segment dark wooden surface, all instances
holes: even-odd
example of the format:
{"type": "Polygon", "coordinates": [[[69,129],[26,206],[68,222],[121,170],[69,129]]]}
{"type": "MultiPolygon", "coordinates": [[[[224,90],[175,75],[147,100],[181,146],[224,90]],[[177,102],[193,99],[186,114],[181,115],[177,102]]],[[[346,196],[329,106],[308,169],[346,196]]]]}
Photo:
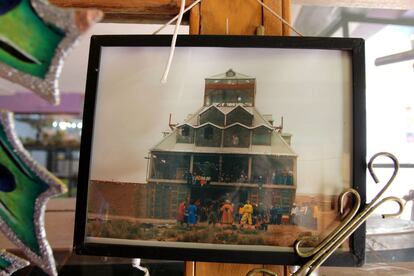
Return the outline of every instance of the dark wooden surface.
{"type": "MultiPolygon", "coordinates": [[[[125,0],[121,1],[115,0],[50,0],[51,3],[61,7],[74,8],[93,8],[102,10],[105,13],[104,22],[125,22],[158,23],[165,22],[174,17],[179,11],[179,0],[125,0]]],[[[366,8],[387,9],[414,9],[414,1],[400,0],[338,0],[334,1],[330,0],[283,0],[278,1],[272,0],[262,0],[276,10],[280,8],[281,3],[285,4],[288,2],[293,1],[293,4],[304,5],[327,6],[366,8]],[[276,6],[272,6],[274,2],[276,6]]],[[[271,29],[275,28],[277,29],[282,26],[271,19],[267,20],[268,13],[264,11],[264,25],[266,26],[270,21],[271,29]]],[[[186,5],[192,4],[194,0],[186,0],[186,5]]],[[[184,19],[184,23],[188,23],[188,13],[184,19]]],[[[255,0],[243,2],[252,2],[248,5],[253,5],[255,0]]],[[[266,34],[275,34],[273,33],[265,33],[266,34]]]]}
{"type": "MultiPolygon", "coordinates": [[[[104,22],[131,22],[154,23],[165,22],[174,17],[179,12],[180,4],[180,0],[123,0],[121,1],[109,0],[50,0],[50,3],[60,7],[71,8],[89,8],[102,10],[105,14],[104,18],[104,22]]],[[[186,5],[192,4],[194,0],[186,0],[186,5]]]]}

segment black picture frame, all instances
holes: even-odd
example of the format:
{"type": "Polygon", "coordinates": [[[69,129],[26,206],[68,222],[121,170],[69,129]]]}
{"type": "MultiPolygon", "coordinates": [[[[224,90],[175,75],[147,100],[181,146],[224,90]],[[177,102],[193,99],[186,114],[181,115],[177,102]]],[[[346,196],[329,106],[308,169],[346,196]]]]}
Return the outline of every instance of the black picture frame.
{"type": "MultiPolygon", "coordinates": [[[[290,252],[262,251],[209,249],[154,246],[143,246],[131,245],[126,242],[119,244],[108,244],[88,242],[86,236],[88,197],[88,185],[90,178],[92,148],[94,143],[94,124],[95,120],[102,51],[104,48],[123,47],[164,47],[169,49],[172,37],[168,35],[99,35],[91,38],[88,70],[83,118],[83,123],[77,196],[74,238],[74,251],[78,254],[177,260],[219,262],[246,263],[259,263],[289,265],[299,265],[307,261],[290,252]]],[[[365,69],[364,40],[355,38],[284,37],[252,36],[195,36],[187,35],[178,37],[176,47],[208,47],[231,48],[271,49],[278,48],[282,49],[311,50],[336,50],[349,54],[352,72],[351,112],[352,116],[351,139],[351,184],[360,194],[363,203],[366,198],[365,182],[366,176],[366,135],[365,92],[365,69]]],[[[338,251],[329,258],[325,265],[344,266],[360,266],[364,263],[365,253],[365,223],[350,237],[350,248],[349,252],[338,251]]]]}

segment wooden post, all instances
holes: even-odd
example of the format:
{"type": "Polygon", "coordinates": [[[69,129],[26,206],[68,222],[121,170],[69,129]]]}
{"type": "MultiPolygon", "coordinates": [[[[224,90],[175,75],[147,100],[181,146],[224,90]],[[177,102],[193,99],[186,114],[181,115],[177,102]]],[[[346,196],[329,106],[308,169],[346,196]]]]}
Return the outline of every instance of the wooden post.
{"type": "Polygon", "coordinates": [[[190,14],[189,20],[189,24],[190,28],[189,27],[189,32],[191,35],[195,35],[200,33],[200,4],[198,4],[192,8],[190,14]]]}
{"type": "MultiPolygon", "coordinates": [[[[282,0],[282,16],[286,21],[290,23],[291,19],[291,0],[282,0]]],[[[283,24],[283,36],[289,36],[290,34],[290,28],[285,24],[283,24]]]]}
{"type": "MultiPolygon", "coordinates": [[[[190,34],[218,34],[241,35],[255,35],[258,29],[264,29],[264,35],[290,35],[289,28],[255,1],[235,0],[204,0],[190,11],[190,34]]],[[[232,276],[243,276],[250,270],[254,268],[265,268],[277,272],[278,276],[282,276],[287,275],[287,267],[283,266],[252,264],[233,264],[217,263],[195,262],[186,262],[186,269],[185,276],[207,276],[211,275],[232,276]]],[[[267,5],[289,22],[290,22],[290,0],[261,0],[267,5]]],[[[249,179],[251,176],[251,158],[249,158],[249,179]]]]}
{"type": "MultiPolygon", "coordinates": [[[[279,35],[279,36],[283,34],[283,25],[281,21],[276,19],[276,17],[266,10],[264,10],[263,15],[264,34],[267,35],[279,35]]],[[[282,7],[282,0],[263,0],[263,3],[270,7],[272,9],[277,13],[282,16],[283,16],[282,7]]]]}
{"type": "Polygon", "coordinates": [[[262,24],[262,9],[261,5],[254,1],[238,0],[203,0],[200,4],[200,34],[217,34],[240,35],[254,35],[256,32],[256,28],[262,24]]]}
{"type": "MultiPolygon", "coordinates": [[[[241,35],[255,35],[257,28],[264,27],[264,35],[283,35],[285,36],[290,34],[290,29],[268,11],[255,1],[235,0],[203,0],[200,4],[196,5],[190,12],[190,18],[189,22],[190,30],[190,34],[218,34],[241,35]]],[[[291,0],[261,0],[290,23],[290,12],[291,0]]]]}

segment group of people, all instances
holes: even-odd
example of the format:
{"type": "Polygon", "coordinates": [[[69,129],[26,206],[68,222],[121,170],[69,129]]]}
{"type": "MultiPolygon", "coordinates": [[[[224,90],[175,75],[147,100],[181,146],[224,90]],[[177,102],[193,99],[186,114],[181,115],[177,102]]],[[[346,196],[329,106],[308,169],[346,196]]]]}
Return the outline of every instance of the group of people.
{"type": "MultiPolygon", "coordinates": [[[[220,214],[220,223],[223,225],[227,225],[240,224],[242,227],[247,224],[252,226],[253,222],[252,218],[253,214],[253,206],[248,199],[245,204],[241,204],[239,208],[236,213],[234,209],[234,204],[231,203],[230,200],[225,200],[225,201],[218,210],[220,214]]],[[[208,224],[215,224],[214,215],[217,215],[217,210],[211,209],[210,211],[210,215],[208,218],[208,224]]]]}
{"type": "Polygon", "coordinates": [[[290,217],[290,222],[292,225],[296,225],[301,226],[312,229],[317,229],[317,224],[319,212],[318,204],[317,206],[316,202],[312,201],[313,202],[307,202],[303,203],[299,206],[294,203],[291,210],[290,217]]]}
{"type": "Polygon", "coordinates": [[[194,203],[196,202],[192,202],[189,204],[184,200],[180,202],[177,212],[177,216],[176,218],[178,223],[182,224],[180,225],[186,224],[191,226],[196,224],[197,222],[197,207],[194,203]]]}
{"type": "Polygon", "coordinates": [[[236,206],[228,199],[220,201],[211,200],[202,203],[201,200],[191,200],[193,201],[182,200],[178,207],[176,219],[179,224],[189,226],[193,226],[200,222],[215,226],[216,224],[227,225],[238,225],[242,228],[249,225],[261,230],[267,230],[270,224],[274,225],[287,224],[295,225],[305,227],[311,229],[317,229],[317,223],[319,212],[317,203],[313,201],[309,202],[305,202],[298,205],[294,203],[290,210],[277,205],[271,206],[266,206],[262,203],[256,204],[252,204],[249,200],[236,206]]]}
{"type": "Polygon", "coordinates": [[[221,201],[208,201],[203,204],[198,200],[188,201],[184,200],[180,202],[177,212],[177,222],[182,225],[193,226],[200,222],[215,226],[216,224],[227,225],[239,225],[241,229],[246,226],[253,226],[257,229],[262,230],[267,230],[269,224],[282,224],[282,216],[286,209],[276,206],[267,208],[262,204],[252,204],[249,200],[236,206],[228,199],[221,201]]]}

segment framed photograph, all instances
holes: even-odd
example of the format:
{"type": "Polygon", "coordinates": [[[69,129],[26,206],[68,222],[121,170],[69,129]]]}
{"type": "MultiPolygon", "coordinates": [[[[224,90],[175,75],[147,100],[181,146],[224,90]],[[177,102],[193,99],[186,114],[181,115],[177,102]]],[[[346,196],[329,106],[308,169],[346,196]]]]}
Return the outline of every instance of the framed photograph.
{"type": "MultiPolygon", "coordinates": [[[[92,36],[91,43],[82,133],[74,247],[77,253],[114,256],[243,263],[299,264],[303,262],[293,251],[293,244],[300,236],[315,236],[313,247],[339,223],[337,196],[346,188],[355,187],[365,203],[365,131],[365,93],[364,42],[360,39],[339,38],[212,36],[179,36],[167,84],[161,84],[161,80],[170,51],[171,36],[108,36],[92,36]]],[[[364,259],[364,227],[362,227],[328,260],[328,264],[354,266],[362,264],[364,259]]]]}

